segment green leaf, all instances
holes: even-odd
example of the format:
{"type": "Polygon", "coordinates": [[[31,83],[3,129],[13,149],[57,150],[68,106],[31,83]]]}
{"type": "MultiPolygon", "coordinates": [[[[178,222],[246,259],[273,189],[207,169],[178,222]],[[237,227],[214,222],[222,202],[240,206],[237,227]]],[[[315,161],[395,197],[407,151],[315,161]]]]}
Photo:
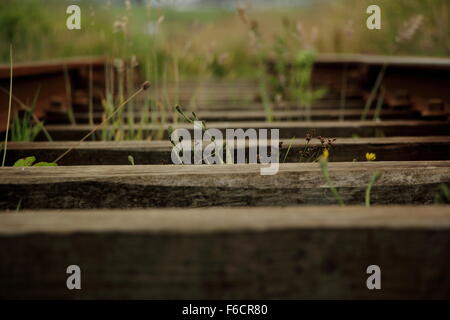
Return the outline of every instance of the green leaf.
{"type": "Polygon", "coordinates": [[[441,184],[440,187],[442,195],[444,196],[448,203],[449,202],[450,204],[450,192],[448,186],[445,184],[441,184]]]}
{"type": "Polygon", "coordinates": [[[33,156],[29,157],[28,157],[17,160],[14,164],[13,167],[28,167],[32,166],[32,165],[36,160],[37,159],[33,156]]]}
{"type": "Polygon", "coordinates": [[[58,166],[58,164],[53,162],[39,162],[35,164],[34,163],[33,167],[51,167],[58,166]]]}
{"type": "Polygon", "coordinates": [[[312,93],[312,98],[313,100],[317,100],[322,98],[326,95],[328,90],[325,88],[321,88],[314,90],[312,93]]]}
{"type": "Polygon", "coordinates": [[[193,123],[194,120],[189,118],[184,112],[178,104],[175,108],[178,113],[188,122],[193,123]]]}
{"type": "Polygon", "coordinates": [[[296,57],[296,61],[299,66],[310,66],[315,63],[314,62],[316,58],[316,52],[314,51],[309,50],[299,51],[296,57]]]}

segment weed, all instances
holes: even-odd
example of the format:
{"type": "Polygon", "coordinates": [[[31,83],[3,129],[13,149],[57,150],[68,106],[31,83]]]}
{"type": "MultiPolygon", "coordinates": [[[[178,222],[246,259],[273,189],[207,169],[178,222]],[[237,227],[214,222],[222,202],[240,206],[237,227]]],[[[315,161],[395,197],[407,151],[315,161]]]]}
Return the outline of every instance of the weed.
{"type": "Polygon", "coordinates": [[[336,200],[340,206],[344,206],[345,205],[343,200],[336,188],[334,186],[328,171],[328,159],[327,161],[328,155],[328,150],[325,151],[323,155],[319,158],[319,162],[322,173],[325,180],[327,184],[334,196],[336,200]]]}
{"type": "MultiPolygon", "coordinates": [[[[395,39],[395,43],[393,49],[391,53],[393,56],[399,49],[399,45],[408,41],[412,39],[421,25],[423,21],[423,15],[416,15],[406,20],[398,31],[395,39]]],[[[367,115],[378,92],[382,84],[386,71],[388,67],[388,63],[386,61],[382,66],[377,77],[375,82],[372,88],[369,96],[365,104],[363,112],[361,115],[361,122],[367,119],[367,115]]],[[[373,120],[376,120],[375,116],[373,120]]],[[[381,94],[384,95],[384,93],[381,94]]]]}
{"type": "MultiPolygon", "coordinates": [[[[39,88],[29,109],[27,106],[21,106],[23,112],[18,112],[14,118],[13,122],[11,126],[11,137],[12,141],[24,141],[29,142],[34,141],[37,135],[44,129],[44,125],[42,121],[37,120],[34,115],[34,111],[36,107],[36,103],[39,93],[39,88]],[[19,115],[22,114],[22,116],[19,115]]],[[[45,131],[47,136],[48,132],[45,131]]]]}
{"type": "Polygon", "coordinates": [[[134,166],[135,164],[134,157],[131,155],[128,156],[128,161],[130,164],[130,165],[134,166]]]}
{"type": "Polygon", "coordinates": [[[264,50],[264,45],[262,41],[261,35],[258,22],[255,20],[250,20],[245,9],[241,7],[242,8],[238,8],[238,12],[241,19],[247,27],[250,40],[250,44],[256,52],[257,70],[259,86],[259,91],[261,98],[262,103],[265,113],[266,117],[266,121],[271,122],[273,121],[273,105],[267,82],[269,77],[270,80],[270,75],[271,74],[267,75],[266,64],[266,53],[264,50]]]}
{"type": "Polygon", "coordinates": [[[222,78],[226,76],[229,71],[226,67],[225,64],[226,55],[219,55],[216,53],[214,53],[211,62],[208,64],[208,68],[214,76],[218,78],[222,78]]]}
{"type": "Polygon", "coordinates": [[[371,203],[371,198],[370,198],[373,185],[380,179],[382,174],[381,173],[377,171],[371,177],[368,185],[367,186],[365,194],[365,205],[366,207],[370,207],[371,203]]]}
{"type": "Polygon", "coordinates": [[[76,122],[73,110],[72,99],[72,87],[67,65],[64,65],[63,69],[64,73],[64,78],[66,91],[67,101],[67,109],[69,120],[72,125],[76,125],[76,122]]]}
{"type": "Polygon", "coordinates": [[[259,85],[259,90],[261,97],[263,106],[266,116],[266,121],[271,122],[273,121],[273,105],[270,98],[264,74],[262,74],[260,78],[259,85]]]}
{"type": "Polygon", "coordinates": [[[290,90],[292,92],[292,96],[297,100],[299,104],[306,112],[305,117],[307,121],[311,121],[311,106],[314,101],[323,97],[327,92],[326,88],[313,89],[311,86],[311,79],[315,58],[315,53],[312,51],[302,51],[297,54],[294,72],[290,90]]]}
{"type": "Polygon", "coordinates": [[[147,81],[145,81],[137,91],[130,96],[124,101],[105,119],[98,125],[95,127],[80,140],[77,145],[71,148],[70,148],[58,157],[54,162],[54,163],[58,163],[61,159],[78,146],[84,141],[97,131],[98,129],[102,127],[112,118],[129,102],[135,98],[141,93],[144,91],[148,90],[151,84],[147,81]]]}
{"type": "Polygon", "coordinates": [[[57,163],[53,162],[54,163],[45,162],[41,162],[35,163],[36,159],[36,157],[32,156],[24,158],[18,160],[14,163],[13,167],[50,167],[57,166],[57,163]]]}
{"type": "Polygon", "coordinates": [[[373,87],[372,88],[369,96],[366,102],[364,107],[363,112],[361,115],[361,121],[365,121],[367,117],[367,115],[370,109],[378,91],[382,83],[387,67],[387,63],[384,63],[381,68],[373,87]]]}
{"type": "MultiPolygon", "coordinates": [[[[292,137],[290,143],[289,142],[288,148],[283,158],[283,163],[285,163],[287,159],[289,153],[291,149],[293,142],[295,138],[295,137],[296,136],[292,137]]],[[[280,150],[281,148],[281,144],[282,144],[280,141],[280,150]]]]}
{"type": "Polygon", "coordinates": [[[93,66],[91,63],[89,66],[89,94],[88,92],[89,98],[89,123],[91,126],[94,125],[93,114],[93,66]]]}
{"type": "Polygon", "coordinates": [[[305,138],[306,142],[305,146],[300,152],[300,157],[299,162],[316,162],[325,154],[329,154],[329,150],[330,150],[334,147],[333,144],[336,140],[336,138],[326,138],[319,136],[313,138],[311,134],[307,134],[305,138]],[[310,143],[313,139],[317,139],[320,143],[320,145],[310,145],[310,143]]]}
{"type": "MultiPolygon", "coordinates": [[[[34,112],[36,105],[37,98],[39,93],[40,89],[38,89],[32,103],[31,107],[29,107],[25,104],[12,93],[12,98],[20,107],[20,112],[17,113],[11,126],[11,141],[22,141],[29,142],[34,141],[35,137],[42,131],[48,140],[49,141],[53,141],[50,135],[46,129],[43,122],[38,119],[34,112]]],[[[0,91],[4,92],[4,93],[9,95],[9,91],[2,87],[0,87],[0,91]]]]}
{"type": "MultiPolygon", "coordinates": [[[[201,128],[202,132],[202,136],[206,136],[208,128],[205,121],[199,119],[195,112],[191,112],[191,116],[186,115],[180,106],[176,106],[176,110],[179,115],[187,122],[195,125],[195,122],[201,122],[202,127],[201,128]]],[[[174,147],[176,147],[176,142],[172,140],[173,127],[169,127],[169,140],[174,147]]],[[[224,141],[222,147],[225,152],[227,159],[230,158],[229,149],[224,141]]],[[[221,164],[225,163],[221,156],[217,155],[221,164]]],[[[215,138],[210,136],[211,141],[216,145],[215,138]]],[[[215,157],[216,153],[215,154],[216,147],[210,156],[215,157]]],[[[182,155],[183,150],[181,149],[178,154],[178,156],[182,155]]],[[[205,162],[209,165],[209,160],[205,158],[205,162]]],[[[180,144],[183,140],[179,140],[180,144]]],[[[182,163],[182,161],[179,162],[182,163]]]]}
{"type": "Polygon", "coordinates": [[[343,68],[342,72],[341,85],[340,104],[340,108],[339,121],[343,121],[344,119],[344,114],[346,103],[347,88],[348,78],[347,80],[348,64],[346,63],[345,62],[343,68]]]}
{"type": "Polygon", "coordinates": [[[2,167],[4,167],[6,159],[7,147],[9,130],[10,118],[11,114],[12,102],[12,96],[13,76],[13,52],[12,45],[10,45],[10,83],[9,96],[8,113],[6,131],[4,146],[3,158],[2,163],[2,167]]]}
{"type": "Polygon", "coordinates": [[[325,88],[313,89],[311,83],[311,77],[316,55],[314,51],[303,49],[299,51],[297,45],[308,46],[302,42],[303,38],[300,33],[298,26],[291,23],[290,19],[283,19],[283,33],[275,36],[275,40],[272,46],[272,53],[273,59],[269,62],[267,58],[269,55],[262,41],[262,35],[258,24],[255,20],[251,20],[247,17],[245,9],[240,8],[239,13],[242,21],[247,25],[252,42],[257,51],[256,58],[258,62],[259,70],[258,74],[260,95],[265,112],[267,121],[272,121],[273,97],[279,100],[286,100],[290,101],[295,100],[305,111],[305,119],[311,121],[311,106],[314,101],[323,97],[327,91],[325,88]],[[267,84],[267,79],[270,79],[271,88],[270,93],[267,84]]]}
{"type": "Polygon", "coordinates": [[[450,191],[447,185],[445,184],[440,184],[438,188],[438,192],[435,194],[434,201],[435,204],[450,204],[450,191]]]}
{"type": "Polygon", "coordinates": [[[21,209],[22,199],[20,199],[16,208],[16,214],[18,211],[19,213],[21,209]]]}
{"type": "Polygon", "coordinates": [[[381,120],[380,117],[381,110],[384,102],[384,99],[386,91],[384,87],[382,86],[380,90],[376,107],[373,118],[374,121],[379,121],[381,120]]]}

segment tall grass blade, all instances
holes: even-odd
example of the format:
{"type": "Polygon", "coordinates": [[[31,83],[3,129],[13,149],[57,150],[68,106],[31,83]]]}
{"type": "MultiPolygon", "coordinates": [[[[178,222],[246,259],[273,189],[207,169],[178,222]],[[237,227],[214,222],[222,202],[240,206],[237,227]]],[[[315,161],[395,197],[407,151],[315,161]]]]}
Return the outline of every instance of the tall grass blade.
{"type": "Polygon", "coordinates": [[[7,149],[8,138],[9,130],[10,119],[11,115],[12,103],[12,98],[13,78],[13,54],[12,43],[10,46],[10,81],[9,96],[8,113],[6,131],[4,147],[3,158],[2,163],[2,167],[6,166],[5,165],[7,149]]]}
{"type": "Polygon", "coordinates": [[[320,166],[321,170],[326,182],[333,194],[336,200],[340,206],[344,206],[345,204],[337,190],[334,186],[330,177],[328,169],[328,161],[325,159],[321,158],[319,161],[320,166]]]}
{"type": "Polygon", "coordinates": [[[368,113],[375,98],[379,88],[381,86],[387,67],[387,63],[384,63],[380,72],[372,89],[368,99],[367,99],[363,112],[361,116],[361,121],[365,121],[368,113]]]}
{"type": "Polygon", "coordinates": [[[68,107],[68,110],[67,110],[70,123],[75,126],[76,122],[73,110],[72,98],[72,94],[71,83],[67,65],[64,65],[63,69],[64,71],[64,76],[66,91],[68,107]]]}
{"type": "Polygon", "coordinates": [[[365,205],[366,207],[370,207],[371,203],[371,199],[370,197],[372,188],[375,183],[380,179],[381,175],[381,173],[377,171],[372,176],[368,185],[366,189],[365,196],[365,205]]]}

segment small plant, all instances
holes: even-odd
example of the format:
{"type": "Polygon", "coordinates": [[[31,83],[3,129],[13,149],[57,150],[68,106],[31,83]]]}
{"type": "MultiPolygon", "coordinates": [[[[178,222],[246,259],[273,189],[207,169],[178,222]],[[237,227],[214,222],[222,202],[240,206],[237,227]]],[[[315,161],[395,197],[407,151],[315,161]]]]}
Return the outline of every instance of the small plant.
{"type": "MultiPolygon", "coordinates": [[[[48,141],[53,141],[50,135],[46,129],[43,122],[38,119],[34,112],[36,105],[37,99],[39,94],[40,88],[37,91],[30,108],[13,94],[11,95],[12,99],[20,106],[20,110],[16,114],[11,124],[11,141],[20,142],[30,142],[34,141],[37,135],[42,131],[46,137],[48,141]]],[[[9,96],[9,91],[2,87],[0,87],[0,90],[9,96]]]]}
{"type": "Polygon", "coordinates": [[[41,162],[35,163],[36,159],[36,157],[32,156],[24,158],[18,160],[14,163],[13,167],[46,167],[57,166],[57,163],[53,162],[52,163],[46,162],[41,162]]]}
{"type": "Polygon", "coordinates": [[[328,164],[329,150],[325,149],[322,155],[319,159],[319,162],[322,173],[325,180],[327,184],[334,196],[336,200],[340,206],[344,206],[345,204],[342,198],[337,190],[334,186],[328,171],[328,164]]]}
{"type": "MultiPolygon", "coordinates": [[[[322,155],[319,159],[321,170],[327,184],[331,190],[339,205],[344,206],[345,204],[337,190],[334,186],[330,177],[328,169],[328,164],[329,152],[326,148],[322,155]]],[[[378,181],[381,178],[382,174],[377,171],[371,177],[366,189],[365,194],[365,206],[370,208],[371,202],[371,192],[372,188],[378,181]]],[[[447,190],[447,196],[448,194],[448,188],[447,190]]]]}
{"type": "MultiPolygon", "coordinates": [[[[176,106],[176,110],[179,115],[187,122],[193,124],[196,122],[201,122],[202,126],[202,135],[206,135],[205,134],[208,129],[208,128],[205,121],[199,119],[196,114],[195,112],[191,112],[191,117],[187,116],[180,106],[176,106]]],[[[169,140],[175,148],[176,144],[171,138],[171,136],[173,132],[173,128],[169,126],[169,140]]],[[[226,153],[228,157],[228,148],[226,147],[226,143],[223,143],[223,147],[226,152],[226,153]]],[[[219,156],[218,156],[221,163],[222,164],[224,164],[224,160],[219,156]]],[[[212,142],[215,144],[215,139],[214,137],[210,137],[212,142]]],[[[183,149],[179,150],[179,155],[183,153],[183,149]]],[[[208,165],[209,163],[208,159],[204,159],[208,165]]],[[[215,155],[215,149],[212,154],[213,158],[215,155]]],[[[182,142],[181,137],[180,138],[179,142],[181,143],[182,142]]],[[[182,163],[181,159],[179,159],[181,164],[182,163]]]]}
{"type": "Polygon", "coordinates": [[[24,105],[21,105],[21,111],[17,113],[11,125],[11,141],[19,141],[30,142],[34,141],[39,133],[43,131],[49,141],[52,140],[50,136],[46,130],[45,131],[44,123],[40,121],[34,114],[36,106],[37,98],[39,94],[39,89],[35,96],[30,108],[24,105]]]}
{"type": "Polygon", "coordinates": [[[149,81],[145,81],[137,91],[136,91],[124,101],[106,118],[99,124],[95,127],[81,139],[78,143],[78,144],[71,148],[70,148],[58,157],[53,163],[57,163],[71,151],[77,147],[84,141],[88,138],[107,123],[112,118],[128,103],[135,98],[141,93],[147,90],[148,90],[151,85],[149,81]]]}
{"type": "Polygon", "coordinates": [[[259,82],[259,90],[261,97],[261,99],[265,113],[267,122],[272,122],[273,120],[273,104],[270,97],[269,90],[268,90],[264,74],[261,74],[259,82]]]}
{"type": "Polygon", "coordinates": [[[445,184],[440,184],[438,188],[439,188],[438,193],[437,192],[435,196],[434,199],[435,204],[450,204],[450,191],[447,185],[445,184]]]}
{"type": "Polygon", "coordinates": [[[128,156],[128,161],[130,164],[130,165],[134,166],[135,164],[134,157],[131,155],[128,156]]]}
{"type": "Polygon", "coordinates": [[[19,213],[21,209],[22,199],[20,199],[17,205],[16,210],[16,214],[18,211],[19,213]]]}
{"type": "Polygon", "coordinates": [[[214,76],[218,78],[223,78],[227,75],[229,71],[225,63],[225,62],[227,58],[227,54],[220,54],[220,55],[215,52],[213,54],[212,52],[212,57],[210,62],[207,67],[209,67],[208,68],[212,74],[214,76]]]}
{"type": "MultiPolygon", "coordinates": [[[[293,142],[295,138],[295,137],[296,136],[292,137],[290,142],[288,146],[288,148],[283,158],[283,163],[285,163],[287,159],[289,153],[291,149],[293,142]]],[[[281,150],[282,143],[281,141],[280,144],[280,148],[281,150]]]]}
{"type": "Polygon", "coordinates": [[[298,101],[300,106],[307,112],[305,117],[307,121],[311,121],[311,108],[312,104],[315,100],[320,99],[327,93],[327,89],[323,88],[315,89],[311,88],[311,80],[312,72],[315,60],[315,53],[312,51],[302,51],[298,53],[294,66],[293,75],[290,86],[291,95],[298,101]]]}
{"type": "Polygon", "coordinates": [[[333,144],[336,140],[336,138],[326,138],[319,136],[313,138],[311,134],[307,134],[305,138],[306,144],[304,148],[300,152],[300,157],[299,162],[317,162],[320,157],[324,155],[324,153],[329,154],[328,152],[334,147],[333,144]],[[320,141],[320,145],[309,146],[312,139],[316,139],[320,141]]]}
{"type": "MultiPolygon", "coordinates": [[[[247,14],[246,9],[241,7],[237,9],[240,18],[247,27],[249,32],[250,44],[254,50],[258,66],[259,91],[266,116],[266,121],[273,121],[273,104],[274,100],[283,101],[296,101],[306,111],[305,116],[306,120],[311,120],[311,106],[314,101],[323,97],[327,91],[325,88],[313,89],[311,83],[311,78],[316,56],[315,52],[310,49],[311,43],[306,42],[300,23],[295,24],[287,18],[282,19],[283,30],[280,34],[276,34],[274,42],[269,46],[264,44],[260,26],[257,21],[250,19],[247,14]]],[[[312,34],[311,38],[315,38],[312,34]]]]}
{"type": "MultiPolygon", "coordinates": [[[[396,54],[399,48],[399,45],[408,41],[412,39],[418,30],[421,26],[423,22],[423,15],[416,15],[405,21],[400,29],[397,33],[394,46],[392,51],[392,55],[396,54]]],[[[388,63],[384,62],[379,72],[374,84],[372,88],[369,96],[365,104],[363,112],[361,115],[361,121],[367,120],[366,119],[369,111],[376,97],[379,90],[382,85],[385,74],[388,67],[388,63]]],[[[384,92],[380,92],[380,96],[384,96],[384,92]]],[[[377,112],[375,114],[374,120],[377,120],[376,116],[377,112]]],[[[381,107],[378,105],[377,109],[381,107]]],[[[380,103],[380,99],[378,103],[380,103]]]]}
{"type": "MultiPolygon", "coordinates": [[[[33,107],[30,111],[27,107],[20,103],[25,110],[25,117],[21,120],[16,117],[12,126],[12,133],[11,135],[14,141],[33,141],[35,136],[43,129],[43,125],[33,114],[37,98],[37,93],[33,103],[33,107]],[[37,126],[30,126],[31,118],[33,118],[37,122],[37,126]]],[[[10,78],[9,99],[7,123],[2,162],[2,167],[5,166],[10,122],[13,94],[12,95],[13,83],[13,55],[12,44],[10,47],[10,78]]],[[[20,159],[14,163],[14,167],[25,167],[32,166],[36,159],[35,157],[26,157],[28,158],[20,159]]],[[[53,166],[57,164],[43,162],[35,163],[34,166],[53,166]]]]}
{"type": "MultiPolygon", "coordinates": [[[[241,19],[247,26],[249,31],[250,43],[256,52],[257,67],[259,87],[259,92],[261,97],[261,101],[263,106],[266,117],[266,121],[271,122],[273,121],[273,106],[271,94],[269,87],[268,82],[273,81],[273,79],[270,74],[267,74],[266,62],[267,54],[264,49],[264,47],[258,22],[254,20],[251,20],[247,17],[246,12],[243,8],[238,9],[241,19]]],[[[276,87],[275,91],[278,89],[276,87]]]]}
{"type": "Polygon", "coordinates": [[[348,74],[348,63],[345,62],[343,67],[342,74],[341,83],[340,104],[340,108],[339,121],[344,121],[344,114],[346,106],[347,95],[348,77],[347,72],[348,74]]]}
{"type": "Polygon", "coordinates": [[[364,107],[363,112],[361,115],[361,121],[365,121],[367,117],[367,115],[376,97],[378,91],[382,83],[388,64],[384,63],[378,75],[367,100],[364,107]]]}
{"type": "Polygon", "coordinates": [[[66,92],[68,107],[67,112],[68,110],[68,117],[71,124],[75,126],[76,122],[73,110],[72,97],[72,86],[68,70],[67,65],[64,65],[64,77],[66,92]]]}
{"type": "Polygon", "coordinates": [[[10,47],[10,80],[9,99],[8,112],[7,123],[5,139],[4,145],[4,149],[2,163],[2,167],[4,167],[6,159],[8,137],[10,120],[12,104],[12,96],[13,76],[13,57],[12,44],[10,47]]]}
{"type": "Polygon", "coordinates": [[[366,207],[370,207],[371,203],[371,198],[370,198],[373,185],[380,179],[382,174],[381,173],[377,171],[372,175],[368,185],[366,189],[365,196],[365,205],[366,207]]]}
{"type": "Polygon", "coordinates": [[[380,91],[373,118],[374,121],[379,121],[381,120],[380,117],[381,110],[383,106],[385,94],[386,94],[386,91],[383,85],[380,90],[380,91]]]}

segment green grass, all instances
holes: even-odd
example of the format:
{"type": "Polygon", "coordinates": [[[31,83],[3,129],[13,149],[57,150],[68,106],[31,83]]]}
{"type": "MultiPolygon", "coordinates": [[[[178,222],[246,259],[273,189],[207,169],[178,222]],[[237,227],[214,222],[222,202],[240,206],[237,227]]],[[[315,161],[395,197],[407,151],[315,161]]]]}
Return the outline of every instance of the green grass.
{"type": "MultiPolygon", "coordinates": [[[[286,76],[288,85],[281,89],[289,91],[286,96],[298,101],[306,110],[306,120],[310,120],[311,103],[325,94],[325,90],[318,90],[310,85],[310,75],[313,68],[314,53],[327,52],[350,52],[380,54],[392,54],[394,46],[396,54],[439,56],[450,56],[450,3],[446,0],[378,0],[382,10],[382,31],[370,31],[365,27],[366,9],[371,0],[345,0],[314,3],[309,7],[294,7],[265,10],[254,9],[248,12],[249,18],[257,24],[258,45],[251,47],[249,37],[249,25],[245,25],[235,12],[211,7],[182,10],[160,7],[149,8],[134,4],[129,12],[123,5],[107,8],[104,1],[95,2],[86,0],[77,2],[82,9],[82,31],[70,31],[65,28],[65,10],[72,0],[47,0],[42,6],[42,0],[0,1],[0,43],[13,43],[16,62],[86,55],[106,56],[110,61],[123,61],[128,65],[134,57],[139,61],[143,76],[161,89],[155,90],[152,96],[145,99],[140,123],[134,123],[133,101],[110,120],[110,124],[115,130],[103,130],[99,138],[106,140],[143,139],[142,125],[157,122],[152,116],[154,110],[162,114],[162,122],[166,122],[179,102],[178,93],[171,96],[167,93],[168,83],[191,79],[206,80],[213,78],[245,78],[260,80],[260,92],[267,120],[272,121],[274,92],[279,87],[278,76],[285,75],[287,63],[294,62],[294,71],[286,76]],[[409,18],[418,14],[424,15],[424,22],[413,41],[396,45],[394,40],[403,23],[409,18]],[[277,75],[273,79],[262,71],[267,57],[275,57],[279,62],[277,75]],[[351,20],[354,24],[352,37],[346,34],[345,26],[351,20]],[[123,22],[128,21],[121,30],[116,28],[117,22],[123,22]],[[154,34],[148,32],[150,27],[155,29],[157,24],[159,32],[154,34]],[[132,130],[125,132],[121,129],[126,123],[132,130]]],[[[109,71],[105,98],[103,104],[106,118],[136,89],[129,76],[135,77],[133,68],[126,67],[124,73],[109,71]]],[[[32,139],[38,129],[46,130],[38,121],[33,129],[27,123],[15,122],[17,136],[26,136],[32,139]]],[[[364,118],[378,95],[379,88],[378,84],[374,89],[363,114],[364,118]]],[[[7,46],[0,46],[0,62],[9,63],[10,54],[7,46]]],[[[75,121],[69,98],[69,116],[71,123],[75,121]]],[[[89,93],[89,109],[92,116],[92,92],[89,93]]],[[[341,110],[345,110],[345,96],[342,96],[341,110]]],[[[195,105],[195,93],[192,93],[192,105],[195,105]]],[[[179,118],[171,117],[175,123],[179,118]]],[[[382,106],[377,103],[377,110],[382,106]]]]}
{"type": "Polygon", "coordinates": [[[9,96],[8,113],[6,130],[4,146],[2,163],[2,167],[6,166],[5,165],[7,149],[9,131],[10,119],[11,118],[12,100],[13,79],[13,49],[11,44],[10,46],[10,79],[9,96]]]}
{"type": "Polygon", "coordinates": [[[319,160],[320,167],[322,172],[322,174],[326,182],[337,202],[340,206],[344,206],[345,204],[341,196],[334,185],[330,176],[328,168],[328,162],[326,158],[322,157],[319,160]]]}
{"type": "MultiPolygon", "coordinates": [[[[234,12],[215,8],[199,8],[191,10],[176,10],[172,8],[147,8],[134,5],[130,13],[126,13],[124,6],[117,6],[107,10],[105,2],[79,1],[82,11],[82,31],[70,31],[65,28],[65,8],[73,2],[69,0],[46,0],[45,7],[40,0],[0,1],[0,43],[14,43],[16,62],[84,55],[105,55],[115,57],[135,54],[144,64],[150,51],[156,51],[158,62],[169,60],[175,54],[179,57],[180,77],[200,76],[204,74],[205,64],[217,69],[213,58],[223,53],[230,55],[227,63],[219,67],[220,73],[228,77],[255,75],[256,59],[248,49],[248,33],[234,12]],[[114,22],[129,14],[128,43],[126,48],[120,47],[121,36],[114,32],[114,22]],[[149,23],[155,23],[161,16],[165,16],[158,35],[161,41],[155,43],[146,31],[149,23]]],[[[397,33],[406,19],[420,13],[426,18],[416,40],[400,46],[397,54],[443,56],[450,56],[450,3],[446,0],[377,0],[382,9],[382,31],[369,31],[365,26],[365,8],[373,2],[366,0],[341,0],[315,4],[308,8],[292,7],[273,10],[254,10],[250,12],[251,18],[259,23],[262,40],[267,46],[274,42],[275,36],[283,33],[283,21],[290,21],[291,26],[301,22],[306,43],[318,52],[353,52],[383,54],[390,53],[397,33]],[[348,21],[354,21],[353,36],[347,36],[344,29],[348,21]],[[317,39],[311,40],[314,29],[317,30],[317,39]]],[[[9,59],[8,47],[0,46],[0,63],[7,63],[9,59]]],[[[290,46],[299,48],[294,38],[288,42],[290,46]]]]}
{"type": "Polygon", "coordinates": [[[366,207],[370,207],[371,205],[371,192],[372,188],[381,177],[382,175],[381,173],[377,171],[371,177],[368,185],[367,186],[365,194],[365,205],[366,207]]]}

